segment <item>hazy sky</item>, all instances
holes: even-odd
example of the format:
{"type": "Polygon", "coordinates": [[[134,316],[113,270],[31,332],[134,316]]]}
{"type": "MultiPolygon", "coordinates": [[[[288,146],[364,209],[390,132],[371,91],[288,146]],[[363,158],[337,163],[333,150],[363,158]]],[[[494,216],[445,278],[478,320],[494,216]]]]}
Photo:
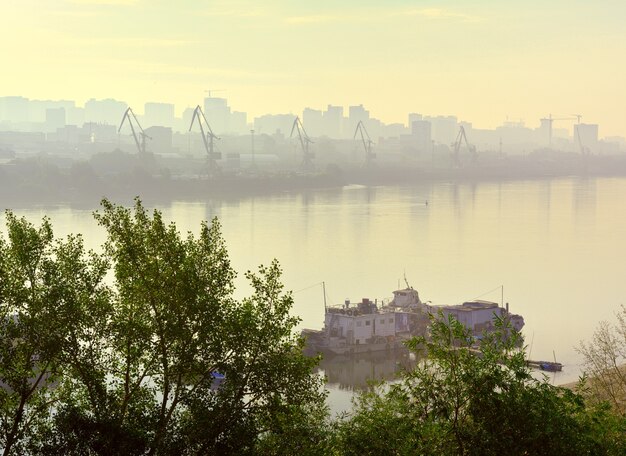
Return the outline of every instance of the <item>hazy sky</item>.
{"type": "Polygon", "coordinates": [[[176,102],[178,112],[201,101],[207,89],[226,89],[214,95],[228,98],[232,109],[247,111],[252,117],[264,113],[300,112],[306,106],[321,109],[330,103],[344,106],[362,103],[383,122],[406,122],[406,113],[455,114],[479,127],[495,127],[508,117],[536,127],[539,116],[583,114],[583,122],[600,123],[600,135],[626,135],[626,2],[622,0],[587,1],[579,0],[525,1],[485,0],[427,1],[415,0],[357,1],[245,0],[2,0],[0,35],[0,95],[18,95],[41,99],[74,99],[81,105],[86,99],[111,97],[123,100],[142,113],[144,101],[176,102]]]}

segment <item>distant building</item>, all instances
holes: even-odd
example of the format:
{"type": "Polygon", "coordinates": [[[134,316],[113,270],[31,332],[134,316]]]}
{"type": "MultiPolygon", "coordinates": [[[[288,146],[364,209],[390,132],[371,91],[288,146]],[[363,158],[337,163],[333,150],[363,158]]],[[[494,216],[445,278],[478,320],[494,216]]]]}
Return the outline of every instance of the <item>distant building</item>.
{"type": "Polygon", "coordinates": [[[204,99],[204,112],[213,132],[217,135],[230,134],[247,134],[249,130],[247,122],[247,113],[236,111],[231,112],[231,109],[228,105],[227,99],[215,97],[208,97],[204,99]]]}
{"type": "MultiPolygon", "coordinates": [[[[503,144],[507,145],[507,148],[513,147],[516,151],[520,145],[525,145],[527,149],[532,148],[532,144],[537,141],[537,132],[525,126],[523,122],[519,121],[520,122],[507,121],[502,125],[497,127],[495,131],[496,135],[491,139],[494,143],[501,140],[503,144]]],[[[540,129],[540,135],[547,134],[545,131],[540,129]]],[[[547,135],[545,139],[547,145],[547,135]]]]}
{"type": "Polygon", "coordinates": [[[172,153],[173,135],[171,127],[157,126],[152,126],[145,129],[146,134],[152,138],[151,140],[147,139],[146,142],[146,150],[150,152],[161,154],[172,153]]]}
{"type": "Polygon", "coordinates": [[[323,114],[323,121],[324,125],[323,132],[326,135],[331,138],[340,138],[342,135],[343,107],[337,106],[328,105],[326,110],[323,114]]]}
{"type": "Polygon", "coordinates": [[[407,133],[405,125],[400,123],[393,123],[380,126],[381,131],[380,135],[386,137],[399,137],[407,133]]]}
{"type": "Polygon", "coordinates": [[[432,147],[431,125],[429,121],[423,120],[413,120],[410,125],[411,129],[411,134],[414,138],[416,146],[418,150],[423,152],[427,151],[431,151],[432,147]]]}
{"type": "Polygon", "coordinates": [[[178,121],[178,126],[177,130],[183,132],[188,132],[190,127],[194,112],[194,108],[188,107],[183,112],[181,117],[178,121]]]}
{"type": "Polygon", "coordinates": [[[254,119],[254,129],[257,134],[266,134],[270,135],[277,134],[287,137],[289,136],[296,116],[292,114],[279,114],[275,115],[268,114],[261,116],[254,119]]]}
{"type": "Polygon", "coordinates": [[[45,114],[45,121],[46,131],[50,132],[54,132],[58,129],[65,127],[66,123],[66,112],[64,108],[60,107],[58,108],[50,108],[46,109],[45,114]]]}
{"type": "Polygon", "coordinates": [[[5,97],[0,97],[0,120],[5,120],[13,123],[24,122],[29,122],[29,100],[26,98],[18,96],[7,96],[5,97]]]}
{"type": "Polygon", "coordinates": [[[230,109],[225,98],[211,97],[204,98],[204,113],[209,124],[213,132],[218,135],[230,132],[230,109]]]}
{"type": "Polygon", "coordinates": [[[230,118],[230,133],[242,135],[248,134],[250,129],[248,128],[247,119],[247,112],[233,111],[232,110],[230,118]]]}
{"type": "Polygon", "coordinates": [[[321,136],[326,134],[324,126],[323,118],[323,114],[321,110],[317,110],[309,108],[305,108],[303,111],[302,121],[305,128],[309,136],[316,137],[321,136]]]}
{"type": "Polygon", "coordinates": [[[431,124],[432,139],[438,142],[436,143],[449,145],[454,142],[459,128],[458,122],[456,116],[437,116],[433,117],[425,115],[424,120],[429,121],[431,124]]]}
{"type": "Polygon", "coordinates": [[[101,100],[91,99],[85,103],[85,121],[88,123],[98,123],[118,126],[128,106],[125,102],[118,101],[113,99],[105,99],[101,100]]]}
{"type": "Polygon", "coordinates": [[[175,108],[174,104],[164,103],[147,102],[144,106],[143,124],[144,128],[153,126],[170,127],[170,128],[174,126],[175,112],[175,108]]]}
{"type": "Polygon", "coordinates": [[[593,152],[597,150],[598,144],[598,124],[586,124],[580,123],[574,125],[574,141],[579,147],[584,149],[589,152],[593,152]]]}
{"type": "Polygon", "coordinates": [[[369,125],[370,113],[361,104],[357,106],[349,106],[349,124],[349,131],[347,132],[349,136],[353,136],[357,126],[358,122],[363,122],[373,140],[374,138],[373,134],[370,130],[369,125]]]}
{"type": "Polygon", "coordinates": [[[408,116],[408,126],[410,130],[412,127],[413,122],[420,121],[424,120],[423,119],[423,117],[421,114],[417,113],[409,113],[408,116]]]}
{"type": "Polygon", "coordinates": [[[82,128],[82,134],[88,138],[88,142],[93,143],[103,143],[101,142],[113,143],[117,142],[118,138],[117,130],[117,126],[104,123],[86,122],[82,128]]]}

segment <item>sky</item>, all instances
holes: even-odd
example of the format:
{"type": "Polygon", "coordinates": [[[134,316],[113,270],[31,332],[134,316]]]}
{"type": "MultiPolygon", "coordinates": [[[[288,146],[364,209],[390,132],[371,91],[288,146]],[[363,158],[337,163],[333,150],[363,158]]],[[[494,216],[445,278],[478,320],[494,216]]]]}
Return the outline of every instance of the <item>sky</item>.
{"type": "MultiPolygon", "coordinates": [[[[33,99],[71,99],[81,105],[90,98],[115,98],[126,102],[141,114],[145,101],[175,102],[178,112],[197,104],[212,90],[212,95],[227,98],[233,110],[246,111],[251,118],[266,113],[300,113],[304,107],[323,109],[329,104],[345,106],[362,104],[381,121],[406,123],[409,111],[430,115],[455,115],[479,128],[493,128],[506,120],[523,121],[530,127],[538,126],[541,116],[567,117],[581,113],[583,122],[600,124],[600,136],[626,135],[626,3],[622,0],[555,0],[547,1],[487,0],[359,0],[256,0],[3,0],[0,30],[0,96],[20,95],[33,99]]],[[[567,127],[569,121],[559,121],[554,128],[567,127]]]]}

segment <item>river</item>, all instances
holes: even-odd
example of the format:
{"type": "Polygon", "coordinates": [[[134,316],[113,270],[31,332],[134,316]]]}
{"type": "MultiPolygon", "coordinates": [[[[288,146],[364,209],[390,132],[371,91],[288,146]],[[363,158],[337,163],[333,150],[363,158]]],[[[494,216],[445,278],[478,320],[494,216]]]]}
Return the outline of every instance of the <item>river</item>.
{"type": "MultiPolygon", "coordinates": [[[[589,339],[600,320],[611,320],[626,296],[626,283],[623,273],[626,256],[626,217],[623,213],[626,178],[571,178],[562,179],[467,183],[430,183],[421,185],[368,187],[358,186],[227,200],[181,201],[156,206],[183,231],[197,232],[201,220],[219,217],[234,267],[239,271],[238,294],[242,296],[250,292],[242,273],[276,257],[283,267],[285,288],[294,291],[294,313],[302,318],[301,327],[320,328],[323,322],[322,280],[326,283],[327,295],[333,304],[348,298],[388,299],[398,286],[404,286],[404,277],[420,294],[421,299],[436,304],[455,304],[478,297],[500,302],[501,285],[512,312],[525,316],[524,332],[531,359],[554,359],[564,364],[563,372],[550,376],[556,384],[575,380],[580,373],[581,358],[575,348],[581,339],[589,339]]],[[[52,220],[56,235],[82,232],[88,247],[98,248],[104,240],[104,233],[91,216],[98,202],[78,208],[64,205],[14,208],[14,212],[36,222],[45,214],[52,220]]],[[[332,400],[349,404],[349,388],[344,384],[328,384],[332,400]]],[[[4,214],[0,218],[4,231],[4,214]]]]}

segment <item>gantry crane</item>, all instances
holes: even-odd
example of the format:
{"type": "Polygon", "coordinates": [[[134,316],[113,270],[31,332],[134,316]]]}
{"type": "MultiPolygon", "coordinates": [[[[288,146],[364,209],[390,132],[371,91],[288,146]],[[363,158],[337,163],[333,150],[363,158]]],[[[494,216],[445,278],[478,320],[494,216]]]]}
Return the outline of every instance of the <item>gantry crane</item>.
{"type": "Polygon", "coordinates": [[[356,139],[358,133],[359,133],[363,144],[367,166],[371,166],[371,162],[377,155],[371,151],[373,142],[370,138],[364,125],[362,121],[359,121],[355,130],[354,134],[353,139],[356,139]]]}
{"type": "Polygon", "coordinates": [[[301,146],[303,155],[303,159],[302,166],[305,170],[310,170],[313,168],[313,164],[312,160],[314,157],[314,153],[309,151],[309,145],[313,142],[307,134],[298,116],[293,121],[292,129],[290,134],[290,138],[293,137],[294,130],[297,130],[299,139],[301,146]]]}
{"type": "Polygon", "coordinates": [[[474,162],[476,159],[476,148],[468,142],[464,127],[461,125],[455,141],[453,145],[454,148],[453,155],[454,166],[460,166],[460,148],[463,140],[474,162]]]}
{"type": "Polygon", "coordinates": [[[220,168],[215,160],[221,159],[221,153],[214,151],[214,139],[221,139],[215,135],[212,130],[199,104],[197,105],[193,113],[189,129],[190,132],[196,119],[200,129],[205,149],[207,156],[209,172],[212,173],[218,170],[220,168]]]}
{"type": "Polygon", "coordinates": [[[145,155],[146,151],[146,139],[153,139],[148,135],[147,135],[141,126],[136,116],[130,107],[128,107],[123,116],[120,125],[118,129],[118,133],[120,132],[125,120],[127,120],[130,126],[131,130],[138,152],[145,155]],[[139,139],[133,122],[135,122],[137,127],[139,128],[139,135],[141,139],[139,139]]]}

